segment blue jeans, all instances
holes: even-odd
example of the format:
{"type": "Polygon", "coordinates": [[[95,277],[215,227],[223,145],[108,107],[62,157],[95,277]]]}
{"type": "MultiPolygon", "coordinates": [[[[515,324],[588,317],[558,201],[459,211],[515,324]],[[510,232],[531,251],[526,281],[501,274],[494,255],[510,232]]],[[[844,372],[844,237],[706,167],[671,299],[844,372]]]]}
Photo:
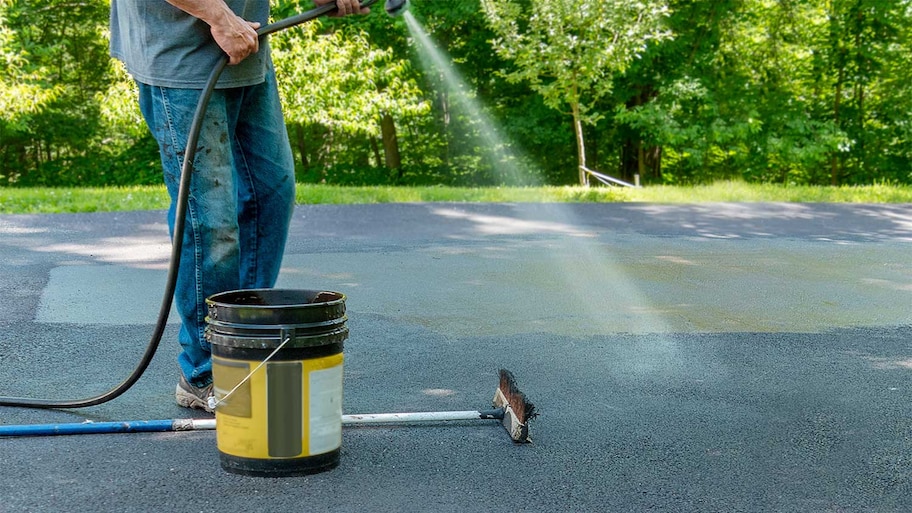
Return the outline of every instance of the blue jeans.
{"type": "MultiPolygon", "coordinates": [[[[181,328],[178,336],[182,351],[178,359],[181,370],[191,384],[202,387],[212,382],[210,346],[205,338],[206,297],[229,290],[273,287],[278,276],[294,206],[294,166],[274,76],[270,74],[265,83],[253,86],[216,90],[209,103],[195,158],[174,302],[181,319],[181,328]]],[[[176,201],[187,138],[201,90],[164,88],[139,83],[140,110],[159,145],[165,183],[171,198],[168,223],[173,238],[176,201]]]]}

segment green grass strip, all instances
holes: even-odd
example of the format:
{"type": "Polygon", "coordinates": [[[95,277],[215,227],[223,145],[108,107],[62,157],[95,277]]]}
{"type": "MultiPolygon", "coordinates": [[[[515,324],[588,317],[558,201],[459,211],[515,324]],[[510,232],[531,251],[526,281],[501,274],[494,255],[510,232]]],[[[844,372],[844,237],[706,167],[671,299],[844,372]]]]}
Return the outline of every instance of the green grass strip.
{"type": "MultiPolygon", "coordinates": [[[[446,202],[637,202],[664,203],[749,202],[912,203],[912,186],[880,184],[865,186],[826,187],[822,186],[790,186],[736,182],[718,182],[710,185],[690,186],[651,186],[637,189],[612,187],[489,187],[479,188],[457,187],[405,187],[383,186],[351,187],[305,184],[298,184],[296,200],[300,204],[348,204],[446,202]]],[[[143,210],[163,210],[168,208],[169,198],[163,186],[136,186],[132,187],[77,188],[0,188],[0,213],[11,214],[108,212],[143,210]]]]}

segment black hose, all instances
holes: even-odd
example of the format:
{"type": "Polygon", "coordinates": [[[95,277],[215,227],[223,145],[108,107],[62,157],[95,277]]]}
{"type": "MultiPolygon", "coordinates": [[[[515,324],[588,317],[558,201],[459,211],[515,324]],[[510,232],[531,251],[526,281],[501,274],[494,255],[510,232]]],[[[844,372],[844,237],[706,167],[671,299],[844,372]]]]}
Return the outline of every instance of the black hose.
{"type": "MultiPolygon", "coordinates": [[[[165,330],[172,305],[181,253],[192,170],[201,128],[208,104],[217,82],[229,60],[226,54],[214,67],[201,94],[190,129],[181,172],[181,179],[178,193],[172,239],[172,249],[164,294],[156,325],[142,358],[128,378],[114,388],[98,396],[80,400],[50,400],[10,397],[0,397],[0,406],[24,407],[42,409],[68,409],[95,406],[117,398],[134,385],[144,373],[158,348],[165,330]]],[[[316,8],[262,27],[256,32],[260,38],[279,31],[310,21],[334,11],[337,7],[334,1],[316,8]]],[[[379,0],[363,0],[360,6],[367,7],[379,0]]]]}

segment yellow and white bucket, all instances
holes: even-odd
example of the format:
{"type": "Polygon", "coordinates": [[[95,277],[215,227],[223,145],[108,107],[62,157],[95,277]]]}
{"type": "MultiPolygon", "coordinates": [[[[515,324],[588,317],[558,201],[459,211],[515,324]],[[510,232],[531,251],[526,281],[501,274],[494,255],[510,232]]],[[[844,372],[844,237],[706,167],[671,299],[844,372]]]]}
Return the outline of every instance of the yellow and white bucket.
{"type": "Polygon", "coordinates": [[[214,383],[217,442],[222,468],[231,473],[274,477],[309,474],[331,469],[338,465],[342,438],[343,344],[348,335],[344,295],[336,292],[305,290],[258,289],[227,292],[208,297],[207,339],[211,345],[214,383]]]}

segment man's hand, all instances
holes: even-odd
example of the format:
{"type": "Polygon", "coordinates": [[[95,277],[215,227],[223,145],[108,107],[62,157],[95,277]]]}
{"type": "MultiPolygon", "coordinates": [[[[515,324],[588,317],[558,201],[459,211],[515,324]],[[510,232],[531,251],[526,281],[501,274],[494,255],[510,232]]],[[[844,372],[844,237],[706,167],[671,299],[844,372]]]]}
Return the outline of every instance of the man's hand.
{"type": "Polygon", "coordinates": [[[259,48],[259,39],[256,31],[261,25],[257,22],[249,22],[233,14],[226,15],[220,23],[210,24],[211,34],[219,46],[229,57],[229,65],[237,64],[250,55],[257,52],[259,48]]]}
{"type": "Polygon", "coordinates": [[[260,23],[247,21],[239,17],[225,4],[224,0],[165,0],[170,4],[207,23],[210,27],[211,34],[218,45],[229,57],[229,65],[237,64],[250,55],[257,52],[259,48],[259,41],[256,30],[260,27],[260,23]]]}
{"type": "MultiPolygon", "coordinates": [[[[357,13],[362,14],[366,14],[370,12],[370,8],[361,8],[359,0],[336,0],[337,9],[331,16],[344,16],[357,13]]],[[[333,1],[334,0],[314,0],[315,5],[324,5],[333,1]]]]}

